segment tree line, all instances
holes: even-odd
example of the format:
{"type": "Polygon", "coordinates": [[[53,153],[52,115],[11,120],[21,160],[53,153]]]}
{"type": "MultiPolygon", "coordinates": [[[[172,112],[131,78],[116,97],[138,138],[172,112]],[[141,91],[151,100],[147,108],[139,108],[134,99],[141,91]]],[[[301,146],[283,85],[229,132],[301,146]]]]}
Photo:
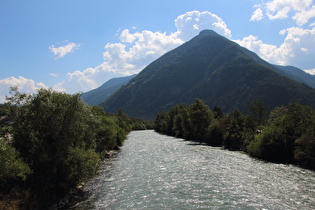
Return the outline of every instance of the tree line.
{"type": "Polygon", "coordinates": [[[237,109],[235,109],[228,114],[224,115],[219,107],[211,109],[201,99],[196,99],[194,104],[187,106],[183,104],[175,106],[168,112],[163,112],[157,115],[154,124],[155,131],[165,134],[194,141],[205,143],[214,146],[221,146],[230,150],[240,150],[249,154],[250,156],[274,162],[293,163],[310,169],[315,170],[315,110],[311,107],[294,102],[288,105],[274,108],[271,112],[267,112],[266,108],[261,100],[256,100],[250,103],[247,114],[244,114],[237,109]]]}
{"type": "Polygon", "coordinates": [[[131,119],[120,110],[117,115],[107,113],[99,106],[89,106],[82,101],[79,93],[72,95],[51,90],[41,89],[34,95],[20,93],[15,86],[11,91],[11,96],[7,97],[7,103],[1,106],[0,139],[0,207],[7,209],[13,203],[15,207],[26,209],[45,209],[52,204],[67,194],[69,190],[85,182],[97,173],[100,166],[100,160],[108,151],[117,149],[122,145],[128,133],[133,129],[145,129],[148,125],[143,121],[136,119],[131,119]]]}

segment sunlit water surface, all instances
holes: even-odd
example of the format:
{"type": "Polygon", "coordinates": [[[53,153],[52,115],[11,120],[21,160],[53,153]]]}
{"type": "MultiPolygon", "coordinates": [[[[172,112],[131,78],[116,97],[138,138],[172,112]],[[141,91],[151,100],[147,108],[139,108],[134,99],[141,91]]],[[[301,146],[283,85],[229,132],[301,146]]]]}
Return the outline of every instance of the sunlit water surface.
{"type": "Polygon", "coordinates": [[[199,208],[210,209],[315,209],[315,173],[311,171],[302,169],[291,165],[268,163],[251,158],[240,152],[233,152],[213,147],[198,144],[188,141],[158,134],[152,131],[139,131],[131,132],[120,153],[115,157],[105,162],[98,177],[88,183],[84,189],[88,195],[85,200],[77,204],[73,209],[195,209],[199,208]]]}

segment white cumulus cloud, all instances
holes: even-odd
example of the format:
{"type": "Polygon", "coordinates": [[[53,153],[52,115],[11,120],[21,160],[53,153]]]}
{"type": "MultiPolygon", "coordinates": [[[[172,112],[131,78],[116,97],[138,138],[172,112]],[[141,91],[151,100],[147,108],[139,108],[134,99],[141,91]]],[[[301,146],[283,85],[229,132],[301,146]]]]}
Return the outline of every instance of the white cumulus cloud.
{"type": "Polygon", "coordinates": [[[176,36],[184,41],[187,41],[196,35],[201,31],[205,29],[211,29],[224,36],[230,38],[231,36],[231,32],[228,28],[225,22],[219,17],[217,15],[207,11],[202,12],[196,11],[191,11],[179,16],[175,19],[175,25],[177,29],[176,36]]]}
{"type": "Polygon", "coordinates": [[[127,75],[138,73],[147,65],[162,55],[178,46],[184,42],[175,36],[164,33],[158,32],[146,31],[132,33],[127,29],[121,32],[120,39],[121,43],[108,43],[105,47],[105,51],[103,54],[103,58],[111,68],[110,69],[111,71],[121,73],[127,75]]]}
{"type": "Polygon", "coordinates": [[[132,32],[128,29],[122,30],[119,35],[119,42],[115,43],[107,43],[104,48],[103,56],[104,62],[95,68],[89,68],[82,71],[77,70],[77,71],[67,74],[67,80],[61,82],[54,87],[55,88],[61,90],[65,90],[68,92],[86,91],[98,87],[107,80],[115,76],[117,77],[130,75],[138,73],[142,70],[149,64],[167,52],[182,44],[195,36],[201,31],[205,29],[211,29],[224,36],[231,37],[231,32],[224,21],[218,16],[207,11],[203,12],[196,11],[192,11],[179,16],[175,20],[175,25],[177,29],[175,32],[168,34],[160,32],[146,31],[148,30],[132,32]]]}
{"type": "Polygon", "coordinates": [[[272,63],[283,65],[294,65],[300,68],[307,69],[313,67],[314,63],[313,61],[315,57],[315,28],[311,29],[305,29],[297,27],[293,27],[279,31],[281,35],[285,35],[284,42],[279,46],[271,45],[263,43],[263,41],[259,40],[258,37],[252,35],[245,37],[241,40],[234,40],[239,44],[255,52],[264,59],[272,63]]]}
{"type": "Polygon", "coordinates": [[[257,8],[253,13],[253,15],[251,17],[250,21],[258,21],[263,19],[263,12],[261,8],[257,8]]]}
{"type": "Polygon", "coordinates": [[[59,47],[56,47],[53,45],[49,47],[49,50],[54,53],[55,56],[56,54],[56,59],[62,58],[67,54],[74,51],[76,49],[81,45],[71,42],[73,43],[68,43],[68,41],[65,41],[67,44],[63,46],[59,47]]]}
{"type": "Polygon", "coordinates": [[[48,88],[44,85],[46,84],[40,83],[42,82],[37,83],[33,80],[25,78],[21,76],[20,76],[17,78],[12,76],[1,80],[0,81],[0,103],[4,103],[5,101],[5,95],[6,97],[9,93],[10,87],[17,86],[19,87],[19,91],[25,93],[35,93],[38,89],[43,88],[48,88]]]}
{"type": "Polygon", "coordinates": [[[298,26],[301,26],[307,23],[308,23],[308,22],[311,18],[315,17],[315,6],[312,6],[310,9],[304,10],[301,11],[296,13],[292,18],[294,20],[295,20],[298,26]]]}
{"type": "Polygon", "coordinates": [[[257,21],[262,19],[263,13],[265,13],[270,20],[292,18],[298,26],[301,26],[307,23],[308,23],[311,18],[315,17],[315,7],[313,4],[313,0],[270,0],[268,1],[262,1],[262,5],[257,9],[255,11],[252,16],[251,20],[257,20],[257,21]],[[262,8],[264,9],[259,9],[262,8]]]}
{"type": "Polygon", "coordinates": [[[113,77],[117,77],[130,75],[138,73],[146,66],[159,57],[168,51],[178,46],[184,42],[172,35],[166,35],[166,33],[147,31],[137,32],[131,33],[127,28],[121,32],[119,39],[121,41],[117,43],[107,43],[104,48],[105,50],[103,54],[104,62],[95,68],[88,68],[82,71],[78,70],[72,73],[67,73],[67,79],[53,87],[60,90],[67,90],[67,92],[87,91],[98,87],[107,80],[113,77]]]}
{"type": "MultiPolygon", "coordinates": [[[[110,78],[114,77],[125,76],[138,73],[149,64],[167,52],[173,49],[197,35],[201,31],[205,29],[211,29],[224,36],[230,38],[231,32],[224,21],[218,16],[207,11],[203,12],[193,11],[178,16],[175,20],[176,31],[169,34],[144,30],[145,31],[136,31],[136,29],[130,29],[119,30],[118,39],[117,43],[109,43],[105,44],[103,55],[104,61],[98,66],[72,72],[67,74],[67,79],[54,86],[55,89],[66,91],[70,93],[81,91],[84,92],[98,87],[110,78]]],[[[283,43],[278,46],[262,42],[258,36],[250,35],[240,40],[234,40],[239,44],[255,52],[264,59],[271,63],[283,65],[293,65],[303,69],[314,69],[315,45],[315,28],[311,29],[306,29],[299,27],[292,27],[280,31],[279,36],[283,36],[283,43]]],[[[281,2],[289,4],[287,0],[280,1],[273,0],[274,4],[269,6],[274,16],[278,14],[277,10],[283,10],[283,14],[290,14],[285,12],[285,6],[281,6],[281,2]]],[[[291,4],[290,11],[295,8],[294,12],[309,8],[304,5],[309,5],[305,0],[300,4],[291,4]]],[[[254,21],[260,18],[260,10],[258,10],[256,17],[252,17],[254,21]]],[[[265,8],[265,5],[257,5],[255,10],[265,8]]]]}
{"type": "Polygon", "coordinates": [[[106,62],[105,62],[94,68],[88,68],[82,71],[77,70],[77,71],[71,73],[67,73],[67,79],[55,85],[53,88],[59,91],[64,91],[70,93],[85,92],[98,87],[103,83],[108,80],[114,77],[120,77],[124,75],[116,73],[110,71],[110,67],[108,66],[106,62]]]}

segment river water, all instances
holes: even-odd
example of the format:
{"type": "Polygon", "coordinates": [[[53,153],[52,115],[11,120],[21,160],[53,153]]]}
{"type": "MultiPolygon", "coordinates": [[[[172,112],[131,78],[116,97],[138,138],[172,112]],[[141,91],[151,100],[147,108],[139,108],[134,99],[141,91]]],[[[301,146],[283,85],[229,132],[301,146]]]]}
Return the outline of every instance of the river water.
{"type": "Polygon", "coordinates": [[[120,152],[116,157],[104,162],[98,177],[87,183],[84,190],[88,195],[86,199],[76,205],[73,209],[195,209],[199,208],[208,209],[315,209],[315,172],[290,165],[269,163],[251,158],[241,152],[234,152],[204,145],[200,145],[193,142],[162,135],[151,130],[149,131],[139,131],[131,132],[120,152]]]}

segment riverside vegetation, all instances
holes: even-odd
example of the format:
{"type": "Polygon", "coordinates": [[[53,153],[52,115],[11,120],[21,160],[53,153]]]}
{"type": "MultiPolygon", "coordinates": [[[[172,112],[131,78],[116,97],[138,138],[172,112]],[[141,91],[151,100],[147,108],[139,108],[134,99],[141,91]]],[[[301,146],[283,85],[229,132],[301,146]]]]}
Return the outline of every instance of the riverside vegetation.
{"type": "Polygon", "coordinates": [[[163,112],[157,115],[155,122],[155,130],[161,133],[204,143],[214,146],[222,146],[227,149],[232,150],[241,150],[247,153],[251,156],[274,162],[293,163],[309,169],[315,170],[315,110],[308,106],[302,105],[298,103],[291,103],[287,106],[276,107],[268,114],[264,105],[261,100],[256,100],[251,103],[248,108],[248,114],[242,114],[239,110],[235,109],[226,115],[223,115],[220,108],[216,107],[212,110],[208,107],[204,101],[196,99],[194,104],[187,106],[183,104],[174,107],[168,112],[163,112]]]}
{"type": "Polygon", "coordinates": [[[61,199],[72,189],[85,182],[96,174],[100,165],[100,160],[108,151],[119,149],[127,135],[132,129],[145,129],[148,125],[144,121],[130,118],[120,110],[118,115],[105,113],[101,107],[89,106],[82,101],[79,94],[71,95],[50,90],[40,89],[35,95],[21,94],[15,86],[11,91],[11,96],[7,97],[8,103],[1,105],[0,140],[0,209],[46,209],[61,199]]]}

